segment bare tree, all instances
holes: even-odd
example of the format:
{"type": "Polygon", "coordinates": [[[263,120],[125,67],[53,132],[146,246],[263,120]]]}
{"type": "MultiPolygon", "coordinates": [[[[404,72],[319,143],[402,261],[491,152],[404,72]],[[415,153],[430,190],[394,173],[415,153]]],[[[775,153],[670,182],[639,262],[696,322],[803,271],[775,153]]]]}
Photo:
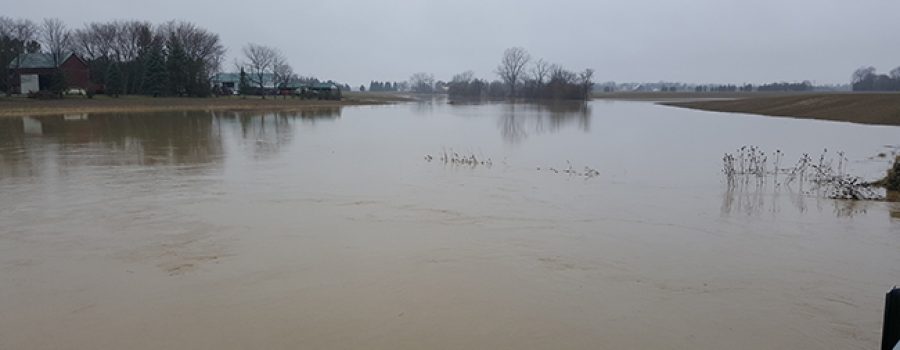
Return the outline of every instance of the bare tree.
{"type": "Polygon", "coordinates": [[[113,41],[113,46],[119,62],[128,62],[136,59],[143,53],[142,51],[148,49],[153,41],[152,25],[148,22],[136,21],[127,21],[123,22],[113,22],[117,28],[115,37],[113,41]]]}
{"type": "Polygon", "coordinates": [[[591,69],[586,69],[581,73],[579,75],[578,82],[582,89],[584,96],[584,100],[589,98],[594,85],[593,81],[593,77],[594,71],[591,69]]]}
{"type": "Polygon", "coordinates": [[[515,89],[523,75],[526,66],[531,58],[527,51],[523,48],[519,47],[513,47],[505,50],[500,64],[497,69],[497,73],[503,81],[508,87],[510,96],[515,96],[515,89]]]}
{"type": "Polygon", "coordinates": [[[83,58],[90,60],[104,59],[107,60],[117,60],[114,48],[117,40],[118,32],[118,28],[114,22],[105,23],[93,22],[95,23],[86,24],[84,28],[76,30],[73,36],[74,50],[83,58]]]}
{"type": "MultiPolygon", "coordinates": [[[[265,88],[265,79],[266,75],[273,74],[274,65],[280,61],[281,55],[277,49],[262,45],[250,43],[243,47],[243,53],[246,59],[244,65],[248,68],[251,81],[258,86],[261,91],[265,88]]],[[[262,97],[265,98],[264,92],[262,97]]]]}
{"type": "Polygon", "coordinates": [[[274,82],[278,85],[285,84],[289,84],[296,76],[294,73],[292,68],[286,61],[283,57],[278,57],[273,65],[273,78],[274,82]]]}
{"type": "Polygon", "coordinates": [[[226,50],[222,44],[219,35],[208,31],[189,22],[179,22],[171,21],[159,26],[158,31],[166,34],[163,38],[173,36],[181,42],[188,59],[193,65],[190,75],[194,78],[199,79],[203,79],[207,85],[211,83],[215,76],[219,72],[224,61],[226,50]]]}
{"type": "Polygon", "coordinates": [[[72,44],[71,37],[71,32],[67,27],[64,22],[57,18],[45,18],[40,27],[40,36],[42,44],[52,57],[55,66],[58,68],[62,61],[69,52],[72,44]]]}
{"type": "Polygon", "coordinates": [[[13,20],[11,18],[4,16],[0,16],[0,38],[6,38],[10,37],[10,27],[13,20]]]}
{"type": "MultiPolygon", "coordinates": [[[[22,54],[27,53],[27,48],[35,39],[38,32],[38,28],[35,23],[27,19],[10,19],[2,16],[2,29],[3,33],[11,47],[8,48],[8,52],[11,57],[11,61],[8,66],[9,70],[5,78],[7,85],[13,80],[16,70],[21,66],[22,60],[22,54]]],[[[11,96],[13,87],[7,86],[6,96],[11,96]]]]}
{"type": "Polygon", "coordinates": [[[854,71],[852,78],[852,83],[858,83],[864,80],[870,76],[875,74],[877,70],[873,67],[869,66],[870,67],[862,67],[854,71]]]}
{"type": "Polygon", "coordinates": [[[429,93],[433,92],[435,79],[433,75],[428,73],[420,72],[412,75],[409,82],[411,90],[414,92],[423,93],[429,93]]]}
{"type": "Polygon", "coordinates": [[[451,83],[467,83],[471,82],[474,78],[474,72],[470,70],[454,75],[451,81],[451,83]]]}
{"type": "Polygon", "coordinates": [[[890,71],[890,77],[896,80],[900,80],[900,67],[898,67],[890,71]]]}
{"type": "Polygon", "coordinates": [[[13,19],[7,25],[7,29],[11,38],[24,42],[35,40],[38,32],[38,28],[36,24],[30,20],[26,19],[13,19]]]}
{"type": "Polygon", "coordinates": [[[531,71],[533,78],[537,83],[538,85],[542,85],[545,83],[545,79],[549,77],[551,65],[547,62],[542,59],[538,59],[534,64],[531,71]]]}

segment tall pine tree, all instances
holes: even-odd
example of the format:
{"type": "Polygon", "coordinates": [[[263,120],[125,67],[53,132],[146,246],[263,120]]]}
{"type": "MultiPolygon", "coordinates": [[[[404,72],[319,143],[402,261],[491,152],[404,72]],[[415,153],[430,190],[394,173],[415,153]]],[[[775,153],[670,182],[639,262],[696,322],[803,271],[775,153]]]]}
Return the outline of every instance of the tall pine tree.
{"type": "Polygon", "coordinates": [[[105,90],[107,95],[113,97],[117,98],[122,92],[124,84],[122,73],[118,64],[114,62],[109,65],[106,74],[106,83],[105,90]]]}
{"type": "Polygon", "coordinates": [[[243,97],[250,92],[251,87],[250,84],[248,77],[243,67],[241,67],[240,72],[240,78],[238,87],[238,91],[242,96],[243,97]]]}
{"type": "Polygon", "coordinates": [[[150,49],[146,60],[142,90],[144,94],[157,97],[165,94],[168,86],[168,77],[166,64],[164,54],[161,45],[155,43],[150,49]]]}
{"type": "Polygon", "coordinates": [[[167,50],[168,56],[166,62],[169,84],[169,90],[171,94],[178,96],[183,96],[187,91],[187,86],[191,83],[188,70],[189,60],[182,44],[179,39],[173,33],[167,41],[167,50]]]}

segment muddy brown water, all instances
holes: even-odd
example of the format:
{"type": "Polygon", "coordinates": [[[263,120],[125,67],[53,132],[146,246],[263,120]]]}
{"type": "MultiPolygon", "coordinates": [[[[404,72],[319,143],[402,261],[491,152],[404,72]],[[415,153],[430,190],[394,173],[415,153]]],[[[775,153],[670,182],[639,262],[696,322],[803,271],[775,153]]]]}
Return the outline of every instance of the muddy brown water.
{"type": "Polygon", "coordinates": [[[834,201],[798,188],[728,188],[720,172],[722,154],[748,143],[787,153],[785,164],[824,148],[846,151],[853,172],[870,179],[879,176],[889,164],[874,156],[900,140],[900,128],[691,111],[638,102],[596,101],[586,105],[451,105],[437,101],[390,106],[334,108],[295,113],[189,113],[62,116],[0,119],[0,349],[489,349],[874,349],[879,346],[884,291],[900,281],[900,207],[896,203],[834,201]],[[447,149],[491,159],[492,166],[461,166],[423,159],[447,149]],[[589,178],[554,173],[547,168],[566,169],[596,168],[601,175],[589,178]]]}

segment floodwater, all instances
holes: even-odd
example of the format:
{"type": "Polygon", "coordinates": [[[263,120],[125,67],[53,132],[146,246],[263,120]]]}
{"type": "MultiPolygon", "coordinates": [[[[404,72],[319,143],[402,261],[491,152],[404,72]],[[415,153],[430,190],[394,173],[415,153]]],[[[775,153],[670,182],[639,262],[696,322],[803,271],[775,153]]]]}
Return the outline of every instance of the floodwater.
{"type": "Polygon", "coordinates": [[[874,156],[900,141],[900,128],[693,111],[636,102],[595,101],[585,105],[457,105],[436,101],[386,106],[321,109],[298,113],[187,113],[66,116],[0,119],[0,349],[873,349],[879,347],[884,293],[900,280],[900,204],[838,201],[792,186],[728,187],[721,174],[721,156],[745,144],[786,152],[785,166],[805,153],[846,151],[850,172],[874,180],[889,166],[886,160],[874,156]],[[490,165],[446,164],[438,159],[444,150],[490,159],[490,165]],[[587,166],[600,172],[593,178],[553,172],[570,166],[579,171],[587,166]]]}

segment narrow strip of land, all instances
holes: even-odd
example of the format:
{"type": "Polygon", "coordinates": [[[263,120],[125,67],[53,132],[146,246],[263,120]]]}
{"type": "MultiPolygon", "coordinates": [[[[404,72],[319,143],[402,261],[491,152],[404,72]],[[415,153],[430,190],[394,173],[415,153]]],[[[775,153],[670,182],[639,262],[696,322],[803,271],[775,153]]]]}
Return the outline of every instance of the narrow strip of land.
{"type": "Polygon", "coordinates": [[[156,98],[140,96],[124,96],[120,98],[112,98],[101,96],[91,99],[76,97],[57,100],[38,100],[18,97],[10,98],[0,97],[0,117],[52,115],[67,114],[96,113],[158,112],[165,111],[259,110],[282,111],[302,110],[310,108],[325,107],[386,104],[413,100],[409,97],[398,94],[352,94],[346,94],[342,100],[307,100],[296,98],[271,97],[264,99],[257,97],[242,98],[238,96],[206,98],[156,98]]]}
{"type": "Polygon", "coordinates": [[[900,126],[900,93],[824,93],[820,94],[812,94],[751,97],[740,97],[733,99],[703,100],[694,101],[660,102],[664,105],[710,111],[744,113],[772,116],[840,121],[867,124],[900,126]]]}

